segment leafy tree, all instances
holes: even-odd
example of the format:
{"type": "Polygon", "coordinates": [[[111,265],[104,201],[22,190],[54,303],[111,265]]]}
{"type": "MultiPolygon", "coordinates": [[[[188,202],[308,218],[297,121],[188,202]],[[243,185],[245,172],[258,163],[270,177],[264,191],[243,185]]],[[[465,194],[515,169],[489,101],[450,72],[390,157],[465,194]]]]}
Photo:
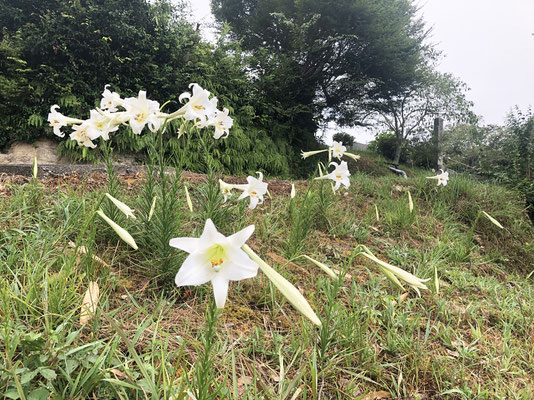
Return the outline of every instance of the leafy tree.
{"type": "MultiPolygon", "coordinates": [[[[391,132],[386,131],[376,134],[374,139],[370,142],[367,149],[390,160],[393,160],[395,153],[396,140],[395,135],[391,132]]],[[[401,158],[402,163],[406,161],[405,154],[403,154],[404,158],[401,158]]]]}
{"type": "Polygon", "coordinates": [[[308,0],[298,1],[276,0],[212,0],[212,7],[217,20],[229,22],[234,36],[241,41],[243,48],[251,54],[250,68],[260,94],[272,103],[261,112],[272,118],[276,118],[284,128],[281,133],[295,146],[308,146],[314,142],[314,134],[319,124],[333,119],[340,125],[355,125],[359,123],[354,117],[353,106],[365,97],[376,101],[400,93],[414,82],[417,66],[423,58],[423,42],[426,33],[422,21],[416,17],[416,9],[411,0],[392,1],[388,0],[308,0]]]}
{"type": "Polygon", "coordinates": [[[411,135],[425,133],[431,125],[434,117],[443,117],[447,122],[457,123],[465,121],[475,121],[477,117],[471,112],[472,103],[465,98],[465,93],[468,89],[465,84],[450,74],[429,70],[421,74],[421,79],[413,85],[402,92],[381,100],[377,103],[369,102],[364,106],[375,118],[377,122],[391,131],[395,136],[395,152],[393,156],[393,163],[398,164],[401,158],[401,154],[404,143],[411,135]]]}
{"type": "Polygon", "coordinates": [[[531,109],[525,112],[516,108],[508,114],[506,126],[496,126],[458,125],[444,134],[445,142],[445,150],[449,161],[449,165],[458,170],[462,170],[495,180],[519,191],[525,196],[530,216],[534,219],[534,168],[533,164],[534,156],[534,115],[531,109]]]}
{"type": "Polygon", "coordinates": [[[354,143],[355,139],[353,136],[348,133],[344,132],[338,132],[333,135],[333,140],[341,143],[348,148],[351,148],[354,143]]]}

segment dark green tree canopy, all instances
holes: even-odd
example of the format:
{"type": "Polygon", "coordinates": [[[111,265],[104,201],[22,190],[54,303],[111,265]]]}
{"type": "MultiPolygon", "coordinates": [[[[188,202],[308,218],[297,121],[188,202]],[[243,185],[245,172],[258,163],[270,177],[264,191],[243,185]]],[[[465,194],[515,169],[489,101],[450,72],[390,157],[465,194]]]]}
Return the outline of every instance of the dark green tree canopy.
{"type": "Polygon", "coordinates": [[[334,141],[340,142],[345,146],[350,149],[354,143],[355,139],[353,136],[346,132],[337,132],[332,137],[334,141]]]}
{"type": "Polygon", "coordinates": [[[423,60],[424,39],[426,32],[422,21],[416,17],[416,9],[411,0],[332,0],[328,1],[310,0],[297,1],[277,0],[212,0],[212,8],[218,19],[229,23],[235,36],[240,40],[244,48],[252,53],[256,58],[251,66],[260,80],[268,81],[271,87],[265,86],[266,94],[278,99],[285,110],[291,109],[290,105],[300,105],[296,112],[308,114],[308,128],[313,129],[315,123],[325,120],[335,120],[342,125],[357,125],[358,121],[352,119],[353,113],[347,113],[346,107],[353,104],[363,97],[380,99],[400,92],[412,84],[417,77],[417,67],[423,60]]]}

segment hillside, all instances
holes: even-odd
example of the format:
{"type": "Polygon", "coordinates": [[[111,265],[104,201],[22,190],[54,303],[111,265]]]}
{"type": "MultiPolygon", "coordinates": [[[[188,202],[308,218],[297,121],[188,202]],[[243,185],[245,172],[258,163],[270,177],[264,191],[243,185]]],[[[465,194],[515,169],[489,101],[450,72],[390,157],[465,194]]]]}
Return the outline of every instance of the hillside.
{"type": "MultiPolygon", "coordinates": [[[[271,197],[253,211],[235,197],[224,203],[209,190],[202,175],[185,174],[194,212],[189,212],[183,190],[178,191],[175,219],[172,223],[156,209],[154,222],[172,230],[174,236],[199,237],[207,215],[226,236],[254,223],[255,227],[249,246],[300,290],[323,322],[320,328],[313,326],[292,307],[261,272],[258,277],[231,284],[228,301],[212,335],[205,329],[206,309],[213,296],[209,283],[198,287],[175,288],[172,279],[187,254],[178,250],[167,251],[148,230],[137,229],[137,221],[114,215],[139,243],[138,252],[128,248],[94,212],[101,206],[109,212],[102,195],[109,190],[105,175],[54,177],[36,181],[22,177],[0,176],[0,316],[4,358],[0,363],[0,390],[7,398],[21,398],[20,393],[73,398],[149,398],[155,392],[161,398],[185,399],[202,372],[215,398],[252,399],[362,399],[411,398],[415,399],[530,398],[534,397],[534,276],[534,230],[517,195],[501,187],[479,183],[461,175],[451,176],[448,185],[437,187],[429,172],[408,170],[408,180],[390,174],[380,161],[363,156],[352,168],[351,188],[333,193],[328,181],[296,182],[296,197],[290,201],[291,181],[267,180],[271,197]],[[429,280],[420,297],[406,285],[402,291],[390,282],[372,262],[358,254],[360,244],[369,248],[378,258],[429,280]],[[80,306],[90,282],[98,282],[100,293],[95,318],[80,326],[80,306]],[[328,265],[340,275],[333,280],[312,263],[297,256],[304,254],[328,265]],[[481,211],[500,221],[504,230],[492,223],[481,211]],[[413,199],[413,212],[409,210],[408,191],[413,199]],[[208,360],[209,370],[198,367],[208,360]],[[69,247],[71,241],[85,250],[69,247]]],[[[117,197],[134,208],[141,220],[150,207],[145,177],[118,176],[117,197]]],[[[244,177],[225,178],[229,182],[244,183],[244,177]]]]}

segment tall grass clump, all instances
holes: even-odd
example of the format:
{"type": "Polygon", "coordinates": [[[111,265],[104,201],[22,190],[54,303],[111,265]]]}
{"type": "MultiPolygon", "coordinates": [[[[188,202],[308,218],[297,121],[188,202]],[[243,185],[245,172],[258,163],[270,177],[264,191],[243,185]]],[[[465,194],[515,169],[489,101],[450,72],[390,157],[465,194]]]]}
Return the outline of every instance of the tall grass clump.
{"type": "Polygon", "coordinates": [[[169,245],[169,240],[177,236],[183,216],[183,198],[179,195],[182,187],[180,166],[174,158],[169,161],[166,157],[167,148],[161,135],[152,138],[149,154],[149,158],[146,166],[145,179],[139,199],[139,204],[142,211],[139,215],[143,228],[140,238],[144,248],[149,252],[146,257],[149,262],[146,267],[150,275],[157,277],[160,282],[169,282],[169,278],[176,273],[176,267],[177,261],[176,254],[169,245]],[[167,167],[170,163],[174,167],[167,167]]]}
{"type": "Polygon", "coordinates": [[[291,259],[301,254],[306,246],[305,242],[315,223],[317,214],[317,209],[316,205],[318,196],[309,187],[306,192],[292,199],[289,206],[289,231],[287,239],[285,240],[284,253],[287,258],[291,259]]]}

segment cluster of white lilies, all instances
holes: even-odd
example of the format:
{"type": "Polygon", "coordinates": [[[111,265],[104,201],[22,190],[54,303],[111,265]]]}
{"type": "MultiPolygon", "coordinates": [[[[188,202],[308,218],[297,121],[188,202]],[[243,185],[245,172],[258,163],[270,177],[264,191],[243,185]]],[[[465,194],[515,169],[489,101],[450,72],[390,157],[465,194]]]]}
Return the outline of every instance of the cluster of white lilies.
{"type": "Polygon", "coordinates": [[[160,112],[160,104],[156,101],[147,99],[145,91],[139,91],[138,97],[121,98],[117,92],[111,92],[106,84],[99,107],[90,111],[90,118],[85,120],[68,117],[57,111],[58,105],[53,105],[48,116],[48,121],[53,128],[55,134],[60,137],[64,137],[65,133],[60,129],[71,124],[73,131],[70,135],[71,139],[77,141],[79,145],[95,148],[93,141],[98,138],[109,140],[109,134],[118,130],[120,125],[128,125],[134,134],[139,135],[147,125],[151,132],[157,132],[164,123],[179,118],[189,121],[194,121],[197,127],[202,128],[214,126],[214,139],[225,138],[233,124],[233,119],[228,116],[228,109],[217,110],[217,97],[210,97],[211,93],[195,83],[191,83],[192,93],[186,92],[179,96],[180,101],[189,99],[185,105],[171,114],[160,112]]]}
{"type": "Polygon", "coordinates": [[[329,161],[328,167],[334,165],[334,171],[324,175],[320,163],[319,166],[319,172],[320,176],[315,178],[316,180],[329,179],[334,181],[333,191],[337,191],[342,184],[347,189],[350,185],[349,173],[347,162],[340,159],[344,156],[349,157],[357,161],[361,156],[347,152],[347,148],[340,142],[334,141],[332,146],[326,149],[306,152],[302,152],[302,158],[307,158],[314,155],[328,151],[329,161]],[[341,162],[339,163],[330,160],[336,157],[341,162]]]}
{"type": "MultiPolygon", "coordinates": [[[[234,122],[225,107],[222,111],[217,109],[217,98],[197,84],[191,83],[192,93],[186,92],[179,96],[179,101],[186,103],[173,113],[163,113],[157,101],[146,99],[146,91],[139,91],[138,97],[123,98],[116,92],[112,92],[105,86],[99,108],[90,111],[90,117],[85,120],[65,116],[58,112],[59,105],[53,105],[47,119],[56,135],[64,137],[63,127],[73,126],[69,137],[81,146],[96,148],[94,141],[99,138],[105,141],[110,140],[110,134],[117,131],[120,126],[129,126],[134,134],[139,135],[146,126],[154,134],[168,122],[180,118],[184,121],[192,121],[197,128],[214,127],[213,137],[217,139],[226,138],[234,122]]],[[[226,302],[230,282],[255,277],[260,268],[292,305],[318,326],[321,322],[300,292],[290,283],[267,264],[245,244],[256,229],[253,224],[227,237],[219,232],[212,221],[208,219],[199,238],[181,237],[170,240],[169,245],[189,253],[176,275],[175,282],[177,286],[200,285],[211,281],[217,308],[223,308],[226,302]]],[[[347,189],[350,185],[349,173],[347,162],[341,160],[345,156],[358,160],[359,156],[348,152],[343,143],[335,142],[327,149],[302,153],[303,158],[328,151],[328,167],[334,166],[334,170],[326,174],[326,168],[319,163],[319,175],[316,180],[331,180],[334,193],[343,185],[347,189]],[[339,162],[332,161],[335,157],[339,162]]],[[[263,181],[263,174],[259,172],[259,178],[248,176],[246,184],[230,184],[219,179],[220,190],[226,202],[232,195],[233,189],[241,191],[238,201],[249,197],[251,210],[262,203],[268,191],[268,184],[263,181]]],[[[422,280],[408,272],[380,260],[364,246],[361,255],[377,263],[384,274],[402,288],[401,280],[416,290],[427,289],[422,280]]],[[[128,245],[137,250],[138,246],[128,232],[104,214],[102,210],[96,211],[128,245]]],[[[111,202],[128,217],[135,219],[134,210],[119,200],[106,193],[111,202]]],[[[319,267],[331,277],[337,279],[338,274],[325,264],[303,255],[307,259],[319,267]]],[[[447,185],[448,172],[429,178],[438,179],[438,185],[447,185]]],[[[152,216],[156,201],[154,197],[148,220],[152,216]]],[[[292,184],[291,198],[295,197],[295,188],[292,184]]],[[[186,191],[189,206],[192,211],[191,199],[186,191]]],[[[185,130],[180,129],[180,136],[185,130]]]]}

